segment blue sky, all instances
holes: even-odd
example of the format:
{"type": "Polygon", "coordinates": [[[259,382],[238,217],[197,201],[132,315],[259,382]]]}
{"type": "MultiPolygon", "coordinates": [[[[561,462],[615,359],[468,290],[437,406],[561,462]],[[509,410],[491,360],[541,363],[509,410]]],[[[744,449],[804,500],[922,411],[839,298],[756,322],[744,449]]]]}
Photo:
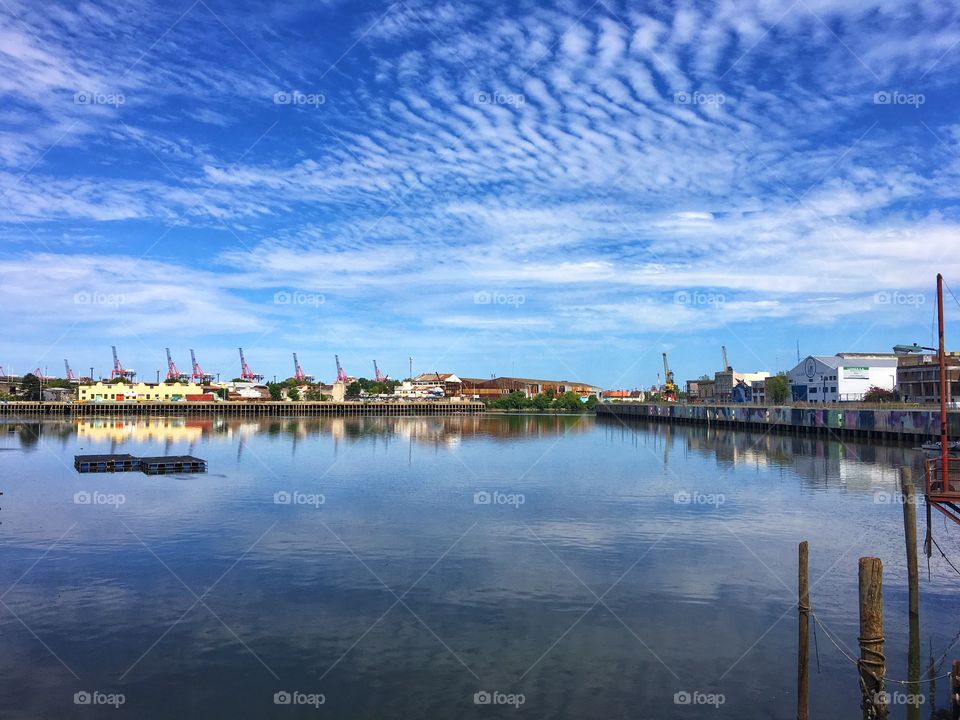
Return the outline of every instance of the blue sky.
{"type": "MultiPolygon", "coordinates": [[[[737,370],[790,368],[801,354],[888,350],[896,342],[931,341],[936,271],[960,290],[960,7],[937,0],[658,2],[250,2],[194,1],[41,3],[5,0],[0,9],[0,249],[1,365],[17,373],[44,366],[58,373],[66,356],[77,372],[108,372],[114,343],[126,365],[153,379],[168,345],[183,370],[194,347],[206,371],[237,375],[240,344],[254,370],[286,378],[296,350],[306,371],[330,381],[337,352],[349,373],[371,375],[373,358],[392,376],[403,377],[412,354],[415,371],[452,371],[468,377],[497,374],[580,379],[608,387],[639,387],[656,382],[664,349],[679,380],[719,370],[724,343],[737,370]]],[[[948,339],[960,312],[948,294],[948,339]]]]}

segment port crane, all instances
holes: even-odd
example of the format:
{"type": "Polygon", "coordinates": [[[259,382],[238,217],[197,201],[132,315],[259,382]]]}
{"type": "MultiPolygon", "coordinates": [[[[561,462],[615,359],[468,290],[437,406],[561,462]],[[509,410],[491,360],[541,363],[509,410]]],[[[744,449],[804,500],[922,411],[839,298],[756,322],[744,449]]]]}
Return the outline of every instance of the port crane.
{"type": "Polygon", "coordinates": [[[378,368],[376,360],[373,361],[375,372],[375,381],[379,383],[383,383],[389,380],[389,376],[382,373],[378,368]]]}
{"type": "Polygon", "coordinates": [[[676,386],[674,380],[674,374],[670,369],[668,363],[667,353],[663,351],[662,356],[664,371],[664,381],[663,396],[664,400],[672,402],[676,400],[676,386]]]}
{"type": "Polygon", "coordinates": [[[184,381],[188,379],[188,375],[179,371],[173,359],[169,348],[165,348],[168,367],[166,378],[167,380],[184,381]]]}
{"type": "Polygon", "coordinates": [[[112,346],[113,363],[113,367],[111,371],[111,379],[115,379],[120,378],[132,381],[136,375],[136,371],[131,369],[125,369],[122,365],[118,357],[116,346],[112,346]]]}
{"type": "Polygon", "coordinates": [[[310,375],[305,374],[298,360],[296,351],[293,356],[295,370],[294,379],[305,382],[310,383],[314,382],[314,377],[310,375]]]}
{"type": "Polygon", "coordinates": [[[337,370],[337,382],[341,382],[345,384],[349,383],[349,378],[343,369],[339,360],[339,356],[335,354],[335,358],[337,370]]]}
{"type": "Polygon", "coordinates": [[[79,382],[77,377],[71,368],[67,359],[64,359],[65,370],[66,374],[66,379],[70,382],[79,382]]]}
{"type": "Polygon", "coordinates": [[[247,364],[244,356],[242,347],[239,347],[239,352],[241,364],[241,379],[256,382],[261,382],[264,377],[262,374],[254,373],[247,364]]]}
{"type": "Polygon", "coordinates": [[[204,373],[196,358],[194,349],[190,349],[191,362],[192,368],[190,379],[191,382],[195,382],[199,380],[201,384],[212,383],[214,375],[210,374],[204,373]]]}
{"type": "Polygon", "coordinates": [[[724,371],[729,372],[733,370],[732,366],[729,364],[728,360],[727,351],[725,345],[721,345],[722,355],[722,360],[724,371]]]}

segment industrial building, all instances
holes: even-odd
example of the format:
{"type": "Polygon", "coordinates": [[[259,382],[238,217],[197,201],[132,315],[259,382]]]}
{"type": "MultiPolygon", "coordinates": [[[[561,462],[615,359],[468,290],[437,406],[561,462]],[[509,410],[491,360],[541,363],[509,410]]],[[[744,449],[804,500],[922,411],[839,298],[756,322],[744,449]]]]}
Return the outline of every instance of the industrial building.
{"type": "Polygon", "coordinates": [[[462,391],[465,396],[481,399],[488,398],[492,399],[515,392],[520,392],[529,398],[542,394],[546,394],[552,391],[556,396],[568,392],[573,392],[583,397],[588,397],[592,395],[599,397],[603,390],[599,387],[580,382],[563,380],[557,381],[510,377],[496,377],[491,379],[469,378],[463,378],[463,386],[462,391]]]}
{"type": "Polygon", "coordinates": [[[78,399],[82,402],[96,402],[153,401],[170,402],[185,401],[188,395],[203,395],[203,389],[200,385],[189,383],[162,383],[158,384],[150,383],[108,383],[99,382],[91,385],[82,385],[78,387],[78,399]]]}
{"type": "Polygon", "coordinates": [[[835,402],[860,401],[869,388],[874,387],[894,391],[897,380],[898,357],[892,353],[839,353],[832,356],[809,356],[787,373],[791,387],[792,400],[800,402],[835,402]]]}
{"type": "MultiPolygon", "coordinates": [[[[939,359],[937,355],[901,355],[896,370],[896,381],[899,394],[904,401],[922,403],[940,403],[940,378],[939,359]]],[[[960,397],[960,353],[952,352],[945,354],[945,362],[947,378],[947,403],[953,403],[955,398],[960,397]]]]}
{"type": "Polygon", "coordinates": [[[731,368],[715,373],[713,390],[714,394],[713,400],[720,402],[746,402],[751,400],[741,394],[749,391],[754,381],[763,381],[771,375],[766,371],[749,372],[743,373],[735,371],[731,368]],[[735,387],[738,391],[735,398],[735,387]]]}

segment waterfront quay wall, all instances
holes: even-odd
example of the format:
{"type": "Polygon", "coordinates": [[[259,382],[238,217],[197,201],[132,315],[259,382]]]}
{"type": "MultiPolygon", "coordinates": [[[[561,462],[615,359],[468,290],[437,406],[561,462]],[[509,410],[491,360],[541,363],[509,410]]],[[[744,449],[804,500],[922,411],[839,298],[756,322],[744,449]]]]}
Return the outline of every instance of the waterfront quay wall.
{"type": "MultiPolygon", "coordinates": [[[[624,419],[631,418],[658,422],[696,424],[736,429],[861,437],[881,437],[922,441],[939,438],[940,432],[940,408],[898,409],[770,406],[748,405],[690,405],[678,404],[607,403],[596,406],[598,417],[611,416],[624,419]]],[[[951,410],[948,414],[948,428],[951,439],[960,436],[960,412],[951,410]]]]}
{"type": "Polygon", "coordinates": [[[0,402],[0,416],[38,415],[51,416],[105,416],[208,415],[273,416],[408,416],[482,413],[486,408],[482,402],[427,401],[423,402],[229,402],[129,402],[64,403],[46,402],[0,402]]]}

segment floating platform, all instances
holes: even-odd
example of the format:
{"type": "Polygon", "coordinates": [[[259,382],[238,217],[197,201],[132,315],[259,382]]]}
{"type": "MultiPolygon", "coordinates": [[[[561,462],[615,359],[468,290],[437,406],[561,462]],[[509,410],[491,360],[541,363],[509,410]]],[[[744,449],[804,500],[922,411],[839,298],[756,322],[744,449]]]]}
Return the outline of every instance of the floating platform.
{"type": "Polygon", "coordinates": [[[77,455],[74,459],[74,465],[77,472],[86,473],[121,472],[140,471],[140,458],[127,454],[107,454],[105,455],[77,455]]]}
{"type": "Polygon", "coordinates": [[[140,457],[140,468],[143,473],[150,475],[181,473],[195,473],[207,471],[207,464],[205,460],[191,456],[167,456],[163,457],[140,457]]]}
{"type": "Polygon", "coordinates": [[[207,472],[207,464],[205,460],[191,456],[176,456],[136,457],[129,454],[109,454],[105,455],[77,455],[74,459],[74,465],[76,470],[81,473],[95,473],[140,471],[148,475],[207,472]]]}

